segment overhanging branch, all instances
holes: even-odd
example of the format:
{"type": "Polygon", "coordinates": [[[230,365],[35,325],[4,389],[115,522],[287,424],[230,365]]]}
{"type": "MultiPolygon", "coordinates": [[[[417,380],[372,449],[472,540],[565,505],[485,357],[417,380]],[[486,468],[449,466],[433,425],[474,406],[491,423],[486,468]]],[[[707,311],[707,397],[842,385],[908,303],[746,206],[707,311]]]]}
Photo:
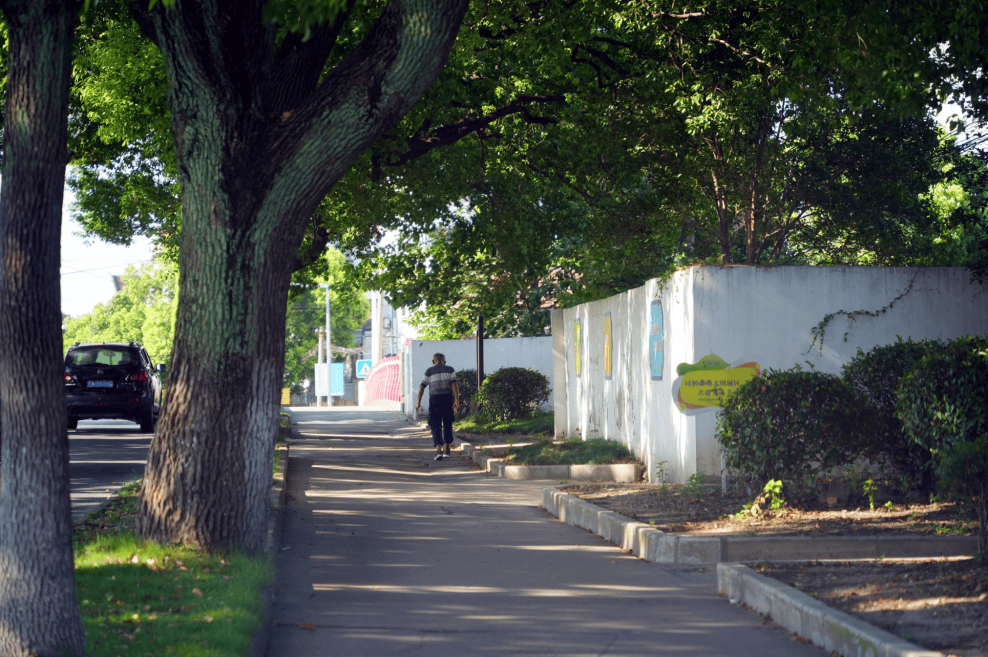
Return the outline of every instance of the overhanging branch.
{"type": "Polygon", "coordinates": [[[427,122],[426,129],[416,132],[425,136],[410,137],[405,139],[408,150],[390,157],[383,155],[374,157],[371,178],[375,181],[380,179],[384,167],[400,167],[425,155],[436,149],[453,144],[469,135],[480,132],[499,119],[513,115],[519,115],[526,123],[544,125],[558,123],[558,118],[533,115],[530,111],[530,105],[541,103],[554,103],[560,106],[567,104],[563,95],[553,96],[520,96],[513,102],[479,118],[464,118],[456,122],[429,130],[427,122]]]}

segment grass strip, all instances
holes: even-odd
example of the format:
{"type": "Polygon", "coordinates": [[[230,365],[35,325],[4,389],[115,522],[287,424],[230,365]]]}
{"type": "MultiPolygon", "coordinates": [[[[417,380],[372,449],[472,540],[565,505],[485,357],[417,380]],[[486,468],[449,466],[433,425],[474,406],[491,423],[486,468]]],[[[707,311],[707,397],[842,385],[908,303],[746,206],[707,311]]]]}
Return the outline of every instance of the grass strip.
{"type": "Polygon", "coordinates": [[[466,434],[489,434],[493,433],[508,434],[531,435],[531,436],[552,435],[554,431],[554,417],[552,412],[538,411],[531,416],[507,421],[496,420],[492,421],[486,420],[478,415],[469,415],[454,422],[454,430],[466,434]]]}
{"type": "Polygon", "coordinates": [[[544,440],[523,447],[508,449],[505,459],[515,465],[599,465],[637,462],[635,457],[624,444],[601,439],[582,440],[575,438],[560,442],[544,440]]]}
{"type": "Polygon", "coordinates": [[[75,526],[73,535],[78,595],[89,655],[126,657],[131,656],[186,655],[200,657],[240,657],[248,654],[263,611],[262,588],[272,580],[273,566],[269,553],[251,557],[244,554],[211,555],[181,546],[164,546],[141,540],[134,529],[139,481],[126,484],[109,504],[75,526]]]}

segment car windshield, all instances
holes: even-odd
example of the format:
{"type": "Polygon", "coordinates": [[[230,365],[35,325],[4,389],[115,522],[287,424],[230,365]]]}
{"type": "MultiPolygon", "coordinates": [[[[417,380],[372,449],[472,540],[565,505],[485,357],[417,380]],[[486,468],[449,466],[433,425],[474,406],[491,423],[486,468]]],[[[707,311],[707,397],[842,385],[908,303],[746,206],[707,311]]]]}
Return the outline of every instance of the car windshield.
{"type": "Polygon", "coordinates": [[[88,347],[80,348],[70,351],[66,358],[66,366],[98,365],[113,366],[125,365],[132,362],[132,355],[130,350],[102,346],[100,347],[88,347]]]}

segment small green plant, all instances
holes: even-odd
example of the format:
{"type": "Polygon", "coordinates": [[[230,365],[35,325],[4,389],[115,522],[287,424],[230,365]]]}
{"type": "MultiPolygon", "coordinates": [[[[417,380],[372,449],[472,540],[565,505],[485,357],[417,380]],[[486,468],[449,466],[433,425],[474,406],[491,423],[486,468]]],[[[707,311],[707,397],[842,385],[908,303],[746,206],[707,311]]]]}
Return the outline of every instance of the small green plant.
{"type": "Polygon", "coordinates": [[[895,507],[895,504],[890,500],[888,500],[884,506],[885,509],[890,512],[894,511],[895,507]]]}
{"type": "Polygon", "coordinates": [[[766,500],[769,504],[772,510],[779,510],[783,508],[785,504],[783,493],[783,481],[774,479],[767,482],[763,490],[766,500]]]}
{"type": "Polygon", "coordinates": [[[739,511],[729,516],[732,521],[737,522],[744,522],[751,514],[751,509],[748,507],[742,507],[739,511]]]}
{"type": "Polygon", "coordinates": [[[875,511],[875,505],[874,494],[877,488],[873,479],[869,478],[863,482],[863,491],[869,502],[870,510],[875,511]]]}
{"type": "Polygon", "coordinates": [[[695,501],[702,500],[704,493],[705,474],[701,471],[689,476],[685,487],[688,496],[691,500],[695,501]]]}
{"type": "Polygon", "coordinates": [[[665,469],[665,465],[669,462],[664,460],[659,462],[656,467],[656,479],[659,484],[666,484],[667,474],[665,469]]]}

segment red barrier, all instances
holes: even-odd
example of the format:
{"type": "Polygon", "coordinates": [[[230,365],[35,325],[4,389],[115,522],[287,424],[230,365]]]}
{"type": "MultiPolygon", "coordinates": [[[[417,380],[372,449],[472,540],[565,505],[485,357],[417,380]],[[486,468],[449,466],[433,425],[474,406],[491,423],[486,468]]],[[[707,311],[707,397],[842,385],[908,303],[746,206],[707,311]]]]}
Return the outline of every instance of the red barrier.
{"type": "Polygon", "coordinates": [[[373,366],[365,381],[365,400],[362,405],[373,405],[377,402],[384,401],[401,402],[400,385],[399,357],[394,356],[381,360],[373,366]]]}

